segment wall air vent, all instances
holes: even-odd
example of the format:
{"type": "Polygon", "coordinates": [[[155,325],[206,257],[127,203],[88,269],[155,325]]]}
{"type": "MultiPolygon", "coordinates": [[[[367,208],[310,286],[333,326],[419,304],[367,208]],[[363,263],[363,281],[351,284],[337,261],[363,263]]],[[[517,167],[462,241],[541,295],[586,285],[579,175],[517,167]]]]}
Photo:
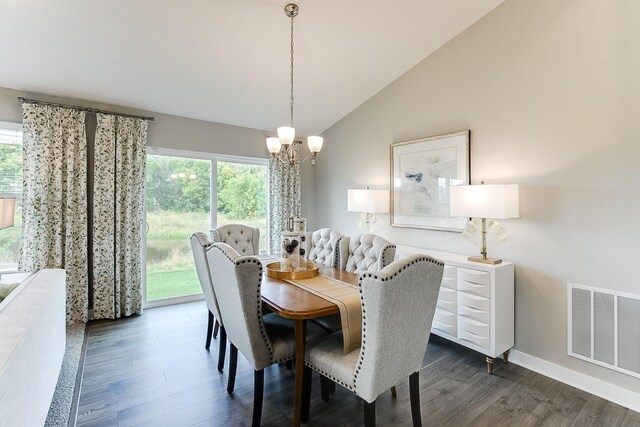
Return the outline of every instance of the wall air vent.
{"type": "Polygon", "coordinates": [[[568,355],[584,360],[630,375],[640,378],[640,296],[611,291],[569,283],[567,288],[568,320],[568,355]]]}

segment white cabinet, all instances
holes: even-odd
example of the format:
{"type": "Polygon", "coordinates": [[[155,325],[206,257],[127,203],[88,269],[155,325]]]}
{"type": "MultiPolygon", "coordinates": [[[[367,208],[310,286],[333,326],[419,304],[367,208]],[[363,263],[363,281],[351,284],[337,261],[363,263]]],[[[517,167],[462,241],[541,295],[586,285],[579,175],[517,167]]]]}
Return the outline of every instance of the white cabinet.
{"type": "Polygon", "coordinates": [[[493,372],[494,359],[502,354],[506,364],[509,349],[514,346],[514,265],[508,262],[492,265],[468,261],[467,256],[412,247],[397,246],[396,256],[397,260],[413,254],[427,254],[444,262],[445,267],[431,332],[486,355],[489,373],[493,372]]]}

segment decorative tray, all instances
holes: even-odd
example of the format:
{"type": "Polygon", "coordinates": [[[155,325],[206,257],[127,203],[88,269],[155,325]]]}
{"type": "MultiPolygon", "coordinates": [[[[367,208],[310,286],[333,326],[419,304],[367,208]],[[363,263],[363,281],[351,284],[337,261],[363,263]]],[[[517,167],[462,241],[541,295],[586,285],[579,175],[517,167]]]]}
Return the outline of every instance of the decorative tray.
{"type": "Polygon", "coordinates": [[[265,268],[265,274],[269,277],[277,279],[292,279],[290,280],[308,279],[319,275],[319,267],[315,263],[307,261],[307,269],[304,271],[284,271],[280,270],[280,262],[276,261],[267,264],[265,268]]]}

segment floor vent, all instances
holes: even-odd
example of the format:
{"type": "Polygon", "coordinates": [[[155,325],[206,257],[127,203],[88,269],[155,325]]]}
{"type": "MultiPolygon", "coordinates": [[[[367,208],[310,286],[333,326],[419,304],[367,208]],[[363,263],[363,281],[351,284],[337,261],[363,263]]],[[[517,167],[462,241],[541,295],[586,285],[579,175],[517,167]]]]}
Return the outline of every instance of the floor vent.
{"type": "Polygon", "coordinates": [[[640,296],[611,291],[569,283],[567,288],[568,294],[568,355],[640,378],[640,296]]]}

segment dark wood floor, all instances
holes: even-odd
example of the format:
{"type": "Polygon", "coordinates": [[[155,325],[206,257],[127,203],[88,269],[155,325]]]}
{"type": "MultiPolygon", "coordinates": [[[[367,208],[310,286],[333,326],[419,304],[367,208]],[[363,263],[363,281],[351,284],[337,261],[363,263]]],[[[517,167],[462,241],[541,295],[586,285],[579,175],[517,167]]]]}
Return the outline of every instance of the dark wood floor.
{"type": "MultiPolygon", "coordinates": [[[[78,426],[196,426],[250,425],[253,389],[253,373],[247,362],[240,355],[235,391],[232,397],[226,393],[226,370],[221,374],[216,369],[218,340],[213,340],[210,352],[205,351],[206,310],[204,301],[146,310],[142,316],[116,321],[97,321],[89,324],[84,374],[79,400],[78,426]]],[[[518,366],[497,364],[494,376],[486,375],[485,356],[434,336],[425,357],[425,367],[421,372],[421,400],[423,424],[431,426],[542,426],[582,426],[589,425],[612,426],[640,426],[640,414],[518,366]]],[[[338,386],[330,402],[323,402],[319,395],[319,379],[314,376],[309,426],[357,426],[363,423],[362,403],[351,392],[338,386]]],[[[262,421],[264,426],[286,426],[291,424],[293,393],[293,372],[279,366],[272,366],[265,371],[265,392],[262,421]]],[[[394,401],[388,392],[377,399],[378,426],[411,425],[407,380],[398,386],[398,398],[394,401]]]]}

